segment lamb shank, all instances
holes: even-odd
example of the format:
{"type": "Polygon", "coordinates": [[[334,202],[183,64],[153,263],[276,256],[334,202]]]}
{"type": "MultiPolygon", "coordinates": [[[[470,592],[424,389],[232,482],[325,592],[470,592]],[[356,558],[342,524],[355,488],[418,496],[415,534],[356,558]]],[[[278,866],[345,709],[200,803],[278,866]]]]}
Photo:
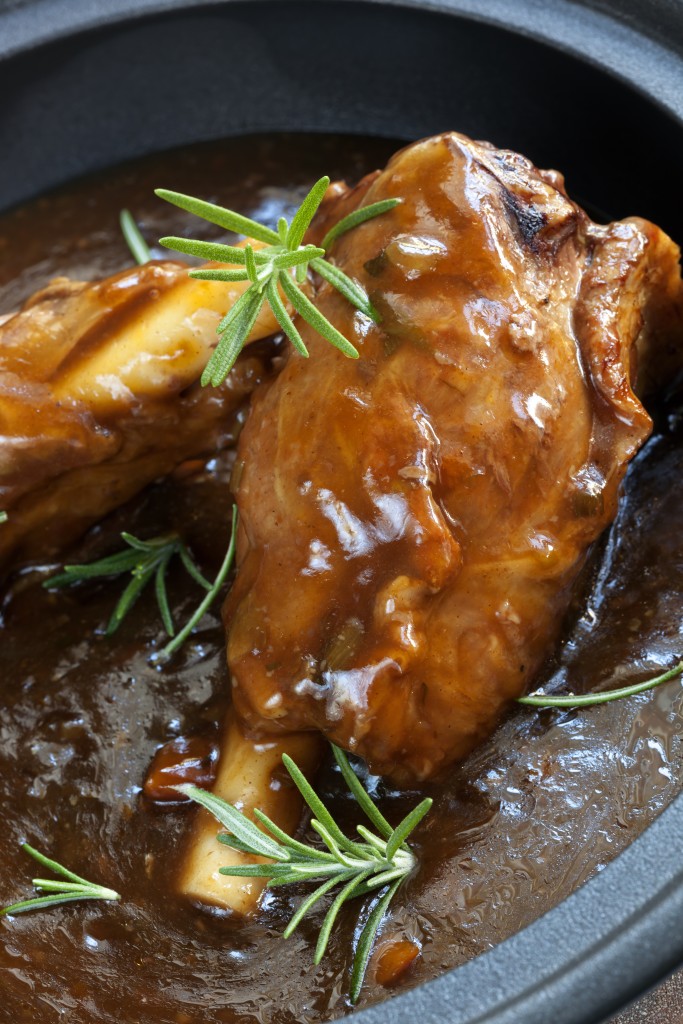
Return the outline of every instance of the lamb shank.
{"type": "Polygon", "coordinates": [[[523,157],[450,133],[414,144],[396,155],[382,172],[328,206],[327,216],[337,218],[359,206],[397,195],[402,204],[342,237],[330,253],[338,265],[365,288],[382,319],[377,325],[322,281],[317,306],[358,348],[361,358],[351,362],[300,324],[311,360],[291,356],[281,374],[256,390],[238,447],[239,571],[224,611],[235,708],[255,734],[313,730],[366,759],[373,770],[404,784],[428,778],[466,755],[492,731],[506,706],[525,691],[558,637],[561,620],[590,547],[614,517],[625,468],[651,432],[651,420],[637,395],[679,363],[682,295],[677,247],[658,227],[637,217],[599,227],[567,196],[560,174],[539,170],[523,157]]]}
{"type": "MultiPolygon", "coordinates": [[[[247,396],[267,370],[267,361],[247,352],[220,390],[201,390],[197,380],[217,341],[216,324],[243,287],[189,279],[186,264],[164,261],[129,269],[101,281],[83,282],[57,277],[13,315],[0,319],[0,509],[10,514],[0,530],[0,572],[28,562],[51,559],[93,524],[158,478],[169,473],[188,457],[210,454],[235,440],[247,396]]],[[[266,310],[253,328],[252,341],[273,334],[278,324],[266,310]]]]}

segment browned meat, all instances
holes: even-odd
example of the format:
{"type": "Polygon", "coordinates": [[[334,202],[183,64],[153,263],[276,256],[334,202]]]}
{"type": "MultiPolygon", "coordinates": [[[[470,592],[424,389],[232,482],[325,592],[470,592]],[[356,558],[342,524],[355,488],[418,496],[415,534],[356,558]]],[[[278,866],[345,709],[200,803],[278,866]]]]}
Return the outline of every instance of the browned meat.
{"type": "MultiPolygon", "coordinates": [[[[399,195],[403,205],[344,236],[332,252],[338,264],[366,287],[383,318],[377,327],[322,283],[319,308],[359,347],[361,358],[350,362],[300,324],[311,358],[308,363],[292,355],[278,379],[258,390],[237,452],[242,463],[237,496],[241,517],[238,579],[224,611],[236,707],[254,730],[318,730],[399,781],[423,779],[464,756],[493,729],[507,703],[525,690],[551,647],[587,550],[615,515],[619,486],[629,461],[651,431],[651,420],[632,389],[637,350],[673,353],[667,332],[680,312],[681,290],[677,248],[657,227],[636,217],[600,228],[566,196],[559,174],[539,171],[519,156],[451,133],[410,146],[370,183],[363,203],[399,195]]],[[[363,190],[341,199],[337,216],[364,195],[363,190]]]]}
{"type": "MultiPolygon", "coordinates": [[[[0,570],[22,562],[49,558],[104,515],[189,457],[211,452],[236,436],[239,412],[247,396],[264,373],[264,360],[246,353],[221,389],[202,390],[196,382],[216,342],[215,327],[232,300],[225,284],[190,280],[182,263],[148,263],[97,283],[74,282],[61,277],[33,297],[19,313],[0,323],[0,509],[8,511],[10,519],[0,527],[0,570]]],[[[271,315],[263,313],[251,337],[268,335],[278,327],[271,315]]]]}

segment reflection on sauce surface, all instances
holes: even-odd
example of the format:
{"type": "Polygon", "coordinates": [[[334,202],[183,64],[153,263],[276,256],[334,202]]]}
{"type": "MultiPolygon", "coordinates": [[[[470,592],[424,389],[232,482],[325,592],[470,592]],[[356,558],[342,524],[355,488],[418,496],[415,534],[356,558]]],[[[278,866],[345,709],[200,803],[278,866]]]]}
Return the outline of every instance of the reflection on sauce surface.
{"type": "MultiPolygon", "coordinates": [[[[247,923],[204,914],[171,898],[176,850],[189,821],[187,810],[156,811],[140,794],[154,751],[172,739],[196,737],[199,751],[209,752],[229,694],[223,634],[216,610],[169,669],[159,673],[146,662],[152,644],[161,642],[153,596],[146,595],[112,641],[94,633],[106,624],[117,590],[116,582],[60,594],[46,593],[27,574],[16,581],[4,604],[0,647],[0,802],[3,810],[1,904],[27,893],[32,865],[17,847],[25,838],[75,870],[122,892],[122,905],[78,904],[0,922],[1,1021],[188,1024],[235,1021],[289,1022],[321,1020],[344,1012],[356,908],[350,906],[319,969],[311,965],[322,911],[311,917],[287,943],[279,937],[299,896],[283,891],[268,896],[261,916],[247,923]]],[[[628,844],[681,789],[683,687],[676,681],[638,698],[576,712],[516,711],[487,744],[443,781],[425,788],[437,803],[421,834],[421,867],[394,902],[360,1005],[395,992],[424,980],[485,950],[551,908],[628,844]]],[[[150,238],[188,227],[186,216],[150,199],[154,184],[204,194],[270,221],[293,207],[310,181],[325,171],[352,179],[383,162],[396,146],[370,140],[315,139],[305,145],[277,138],[207,145],[114,172],[86,192],[73,188],[8,216],[0,229],[14,258],[0,262],[0,313],[8,311],[56,272],[90,277],[115,271],[128,262],[116,225],[119,207],[130,206],[150,238]]],[[[680,658],[680,613],[683,572],[680,538],[683,491],[682,422],[671,416],[634,463],[617,523],[590,566],[567,622],[563,646],[539,680],[581,691],[615,679],[624,686],[680,658]]],[[[70,560],[87,560],[115,547],[121,528],[146,536],[177,527],[207,572],[215,571],[228,539],[230,457],[225,455],[203,473],[162,483],[92,533],[70,560]]],[[[358,821],[338,774],[327,768],[319,783],[340,820],[358,821]]],[[[179,572],[169,579],[177,622],[197,601],[197,589],[179,572]]],[[[392,821],[415,803],[415,794],[380,789],[383,810],[392,821]]],[[[438,259],[425,238],[396,247],[401,260],[438,259]]],[[[311,572],[326,555],[311,551],[311,572]]]]}

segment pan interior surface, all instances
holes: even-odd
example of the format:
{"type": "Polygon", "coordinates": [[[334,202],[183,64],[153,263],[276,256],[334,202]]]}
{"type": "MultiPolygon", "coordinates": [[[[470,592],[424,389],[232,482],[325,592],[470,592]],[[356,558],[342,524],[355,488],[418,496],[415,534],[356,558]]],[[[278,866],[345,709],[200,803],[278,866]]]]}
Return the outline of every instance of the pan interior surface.
{"type": "Polygon", "coordinates": [[[559,167],[565,174],[572,194],[617,218],[638,211],[678,239],[683,235],[683,214],[673,201],[683,168],[683,128],[635,88],[568,54],[501,28],[459,17],[391,5],[332,2],[318,4],[262,0],[173,13],[76,35],[0,63],[2,162],[0,170],[0,202],[4,208],[89,171],[180,144],[258,131],[349,132],[410,140],[451,129],[523,152],[540,167],[559,167]]]}

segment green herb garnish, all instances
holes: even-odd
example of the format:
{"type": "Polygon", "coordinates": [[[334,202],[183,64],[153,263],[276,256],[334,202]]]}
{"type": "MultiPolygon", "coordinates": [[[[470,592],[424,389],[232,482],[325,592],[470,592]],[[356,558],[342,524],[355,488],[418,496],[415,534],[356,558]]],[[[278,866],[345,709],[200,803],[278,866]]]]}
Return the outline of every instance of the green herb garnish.
{"type": "Polygon", "coordinates": [[[367,221],[390,210],[400,203],[401,199],[391,198],[365,206],[353,211],[341,220],[328,231],[321,243],[321,247],[327,251],[330,247],[341,235],[367,221]]]}
{"type": "Polygon", "coordinates": [[[118,901],[122,898],[117,892],[86,880],[42,854],[27,843],[23,843],[21,848],[42,865],[67,881],[38,878],[31,879],[34,887],[41,892],[40,896],[17,902],[0,910],[0,915],[15,915],[24,912],[81,900],[95,900],[118,901]]]}
{"type": "Polygon", "coordinates": [[[387,907],[402,883],[415,868],[418,861],[405,841],[432,807],[432,799],[424,799],[394,828],[388,823],[358,779],[341,749],[332,746],[334,756],[352,793],[379,834],[375,834],[362,825],[356,826],[362,842],[348,839],[295,763],[285,754],[281,760],[314,816],[310,824],[321,838],[325,848],[305,844],[289,836],[258,808],[253,814],[264,831],[233,806],[210,793],[191,785],[180,785],[177,789],[208,810],[229,832],[217,835],[220,842],[245,854],[269,858],[276,863],[232,866],[219,869],[223,875],[267,878],[269,887],[322,880],[322,884],[303,900],[283,933],[288,939],[308,912],[334,887],[341,887],[328,910],[319,934],[314,960],[317,966],[324,956],[332,929],[343,904],[354,898],[382,891],[361,932],[354,956],[350,989],[350,1001],[355,1004],[359,995],[376,935],[387,907]]]}
{"type": "Polygon", "coordinates": [[[4,511],[0,511],[0,524],[5,523],[8,519],[8,513],[4,511]]]}
{"type": "Polygon", "coordinates": [[[527,696],[518,699],[518,703],[529,706],[541,708],[550,708],[554,707],[567,708],[591,706],[606,703],[640,694],[669,681],[683,674],[683,663],[682,661],[664,673],[643,682],[614,690],[580,695],[546,695],[541,691],[537,691],[527,696]]]}
{"type": "Polygon", "coordinates": [[[149,248],[142,235],[138,225],[128,209],[123,209],[120,213],[120,227],[123,235],[132,255],[138,264],[142,265],[150,261],[151,257],[151,253],[149,248]]]}
{"type": "Polygon", "coordinates": [[[208,585],[207,593],[202,601],[181,631],[160,651],[151,656],[153,661],[166,662],[179,649],[216,598],[222,587],[232,567],[235,553],[238,518],[237,506],[233,504],[231,537],[225,557],[213,583],[208,585]]]}
{"type": "Polygon", "coordinates": [[[312,187],[290,222],[281,216],[276,231],[238,213],[199,199],[164,189],[156,189],[156,195],[180,208],[231,231],[245,235],[264,244],[264,248],[254,248],[250,243],[242,247],[169,236],[160,239],[160,244],[179,252],[211,261],[234,265],[237,269],[200,269],[189,271],[195,279],[232,282],[249,280],[250,284],[218,325],[218,344],[202,375],[201,384],[219,386],[232,368],[250,333],[264,303],[268,302],[281,329],[302,356],[307,357],[308,351],[284,303],[280,290],[296,312],[324,338],[350,358],[358,358],[358,350],[320,312],[301,288],[311,269],[331,284],[357,309],[376,322],[379,317],[364,289],[325,258],[327,247],[344,232],[371,218],[387,211],[398,203],[400,199],[388,199],[353,212],[328,232],[321,247],[302,244],[303,238],[326,192],[330,179],[324,176],[312,187]]]}
{"type": "Polygon", "coordinates": [[[145,587],[154,579],[155,592],[162,620],[167,634],[173,638],[175,630],[169,605],[166,584],[166,577],[169,564],[173,557],[177,555],[188,573],[199,585],[211,592],[212,584],[204,578],[195,564],[187,548],[177,535],[171,534],[142,541],[123,531],[121,535],[128,547],[122,551],[88,564],[64,566],[63,572],[45,581],[43,586],[48,589],[61,589],[86,580],[107,577],[115,577],[129,572],[133,577],[125,588],[111,616],[106,631],[107,637],[115,633],[145,587]]]}

